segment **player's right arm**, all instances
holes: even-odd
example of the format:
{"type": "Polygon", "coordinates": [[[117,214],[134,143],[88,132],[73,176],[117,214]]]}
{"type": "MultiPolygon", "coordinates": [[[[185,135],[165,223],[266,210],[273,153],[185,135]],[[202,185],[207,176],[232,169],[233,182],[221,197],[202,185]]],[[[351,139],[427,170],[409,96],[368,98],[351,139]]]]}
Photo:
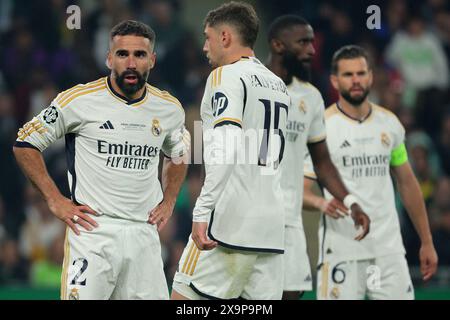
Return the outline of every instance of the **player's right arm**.
{"type": "Polygon", "coordinates": [[[96,214],[92,209],[87,206],[77,206],[70,200],[63,196],[48,173],[41,152],[56,140],[68,132],[68,128],[75,128],[76,124],[72,121],[65,120],[64,117],[70,117],[69,113],[59,107],[55,100],[51,106],[44,110],[19,130],[18,137],[13,148],[14,154],[19,165],[24,173],[31,182],[38,190],[46,201],[52,213],[58,218],[67,224],[76,234],[80,233],[74,221],[88,230],[92,230],[92,226],[97,227],[97,223],[85,213],[96,214]]]}
{"type": "Polygon", "coordinates": [[[200,250],[209,250],[214,248],[218,243],[211,240],[206,235],[209,218],[217,203],[223,191],[234,168],[234,160],[239,147],[238,143],[229,143],[235,141],[241,141],[244,93],[244,89],[242,84],[238,77],[232,71],[225,67],[219,67],[212,72],[206,84],[205,92],[202,103],[204,108],[209,108],[213,118],[212,129],[203,132],[203,137],[205,144],[204,156],[206,176],[201,192],[196,202],[193,212],[193,218],[192,239],[200,250]]]}
{"type": "Polygon", "coordinates": [[[348,214],[347,209],[340,201],[335,198],[329,201],[322,197],[315,194],[313,190],[313,187],[316,182],[312,179],[306,178],[304,181],[304,189],[303,208],[309,210],[318,210],[322,212],[335,219],[341,218],[348,214]]]}
{"type": "MultiPolygon", "coordinates": [[[[362,232],[354,239],[360,241],[370,232],[370,219],[356,201],[354,196],[350,195],[342,181],[339,173],[331,160],[326,142],[322,140],[322,142],[308,144],[308,148],[310,152],[310,156],[305,159],[305,177],[318,179],[322,186],[328,190],[338,201],[332,201],[331,205],[327,203],[326,206],[334,206],[342,208],[343,210],[339,209],[340,211],[347,212],[347,206],[351,211],[351,216],[354,221],[356,227],[362,226],[362,232]],[[343,202],[344,206],[340,207],[339,201],[343,202]]],[[[306,192],[306,185],[305,187],[305,194],[306,192]]]]}

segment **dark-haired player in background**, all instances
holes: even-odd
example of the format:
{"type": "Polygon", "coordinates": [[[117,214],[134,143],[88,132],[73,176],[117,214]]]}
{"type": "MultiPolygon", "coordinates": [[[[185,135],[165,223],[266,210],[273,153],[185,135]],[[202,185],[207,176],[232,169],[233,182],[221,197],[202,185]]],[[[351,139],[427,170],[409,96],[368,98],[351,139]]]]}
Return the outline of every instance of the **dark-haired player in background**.
{"type": "MultiPolygon", "coordinates": [[[[420,238],[422,245],[420,251],[420,267],[425,282],[436,272],[438,259],[434,248],[426,210],[420,188],[409,163],[404,142],[405,130],[395,115],[391,112],[370,102],[367,97],[372,84],[372,72],[366,51],[358,46],[351,45],[340,48],[333,56],[331,81],[333,86],[339,93],[339,100],[327,109],[325,113],[328,146],[333,161],[347,187],[357,198],[368,214],[371,220],[371,231],[365,239],[359,242],[353,241],[354,228],[350,219],[324,215],[321,220],[320,233],[320,255],[317,286],[317,299],[364,299],[366,296],[371,299],[414,299],[414,293],[403,246],[391,175],[395,178],[400,195],[420,238]]],[[[315,207],[323,201],[310,191],[313,181],[305,178],[304,204],[309,207],[315,207]]],[[[305,161],[305,176],[314,179],[316,174],[308,157],[305,161]]],[[[325,186],[325,200],[330,201],[333,197],[325,186]]]]}
{"type": "Polygon", "coordinates": [[[158,232],[167,222],[172,213],[177,195],[186,173],[186,160],[190,139],[189,133],[184,129],[184,112],[178,100],[167,93],[145,83],[155,63],[155,34],[147,25],[134,21],[125,21],[112,28],[107,64],[111,71],[111,75],[86,84],[81,84],[59,94],[48,107],[19,130],[14,152],[17,160],[26,175],[43,196],[53,214],[67,224],[64,260],[61,288],[61,299],[168,299],[168,290],[164,273],[158,232]],[[48,174],[41,153],[52,143],[63,136],[66,140],[69,183],[71,187],[71,201],[62,195],[48,174]],[[158,176],[158,167],[160,150],[166,155],[162,172],[162,191],[158,176]],[[97,215],[95,221],[89,215],[97,215]]]}
{"type": "Polygon", "coordinates": [[[286,144],[283,162],[283,173],[282,184],[286,216],[284,267],[284,288],[283,299],[298,299],[303,291],[312,290],[312,278],[301,214],[303,195],[303,162],[308,149],[311,155],[321,183],[328,188],[339,201],[335,199],[323,203],[322,209],[330,215],[346,214],[347,210],[341,201],[346,202],[356,225],[362,225],[364,232],[356,239],[361,240],[367,233],[369,229],[369,219],[362,211],[358,204],[351,201],[352,197],[348,192],[342,182],[336,169],[331,161],[326,144],[326,133],[324,119],[324,104],[320,93],[310,82],[310,69],[313,56],[315,52],[313,45],[314,35],[312,27],[304,18],[294,15],[283,15],[274,20],[269,29],[270,56],[267,66],[285,82],[292,100],[292,105],[289,113],[286,134],[286,144]]]}

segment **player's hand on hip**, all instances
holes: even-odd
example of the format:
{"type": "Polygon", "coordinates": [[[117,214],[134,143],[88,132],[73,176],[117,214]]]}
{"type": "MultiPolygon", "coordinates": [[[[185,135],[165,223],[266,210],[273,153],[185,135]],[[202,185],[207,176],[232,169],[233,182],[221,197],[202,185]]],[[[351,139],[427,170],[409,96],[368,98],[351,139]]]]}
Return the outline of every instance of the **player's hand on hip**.
{"type": "Polygon", "coordinates": [[[370,219],[357,203],[354,203],[351,207],[351,216],[354,221],[355,227],[356,228],[362,228],[362,232],[357,236],[356,235],[355,240],[359,241],[361,240],[369,233],[370,229],[370,219]]]}
{"type": "Polygon", "coordinates": [[[342,202],[337,199],[333,198],[333,199],[329,201],[324,199],[323,203],[321,205],[321,211],[325,213],[327,215],[335,219],[338,219],[346,216],[349,215],[348,210],[344,205],[342,202]]]}
{"type": "Polygon", "coordinates": [[[73,230],[75,234],[80,235],[80,231],[77,227],[77,224],[81,226],[88,231],[92,231],[94,227],[98,227],[97,222],[90,217],[89,214],[93,215],[97,215],[97,213],[87,205],[76,205],[69,199],[61,196],[60,198],[50,200],[48,203],[49,208],[54,215],[58,218],[64,222],[73,230]]]}
{"type": "Polygon", "coordinates": [[[436,272],[437,271],[438,259],[435,249],[432,243],[428,244],[424,244],[421,246],[419,256],[420,254],[420,270],[422,274],[423,278],[424,281],[428,281],[436,272]]]}
{"type": "Polygon", "coordinates": [[[216,247],[217,246],[217,242],[211,240],[207,237],[206,232],[208,226],[208,222],[193,222],[192,229],[192,234],[191,236],[194,242],[199,250],[210,250],[216,247]]]}
{"type": "Polygon", "coordinates": [[[157,230],[159,231],[163,229],[163,228],[167,223],[172,215],[174,208],[174,203],[166,201],[163,200],[163,201],[150,211],[149,216],[148,223],[152,224],[153,225],[157,224],[157,230]]]}

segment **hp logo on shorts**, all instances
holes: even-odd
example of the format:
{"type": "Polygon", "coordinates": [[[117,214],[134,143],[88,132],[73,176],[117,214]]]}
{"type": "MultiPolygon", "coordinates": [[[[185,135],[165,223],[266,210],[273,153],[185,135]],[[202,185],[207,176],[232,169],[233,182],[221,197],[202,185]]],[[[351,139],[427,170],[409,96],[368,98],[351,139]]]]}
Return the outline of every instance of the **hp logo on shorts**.
{"type": "Polygon", "coordinates": [[[228,99],[224,94],[220,92],[216,92],[213,97],[211,102],[213,111],[213,115],[216,117],[222,113],[224,112],[228,105],[228,99]]]}

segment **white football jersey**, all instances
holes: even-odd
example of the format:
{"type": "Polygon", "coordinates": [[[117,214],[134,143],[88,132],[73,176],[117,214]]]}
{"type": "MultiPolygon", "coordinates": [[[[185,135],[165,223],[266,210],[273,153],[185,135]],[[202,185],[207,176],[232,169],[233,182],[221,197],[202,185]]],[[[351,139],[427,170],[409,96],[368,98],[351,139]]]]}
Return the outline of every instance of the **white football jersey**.
{"type": "MultiPolygon", "coordinates": [[[[284,202],[281,186],[281,164],[284,151],[286,123],[290,99],[284,82],[263,65],[259,60],[253,57],[243,57],[237,62],[215,69],[208,78],[201,107],[201,116],[203,123],[206,176],[210,169],[207,151],[211,142],[205,138],[205,133],[223,125],[234,125],[242,128],[243,135],[249,137],[238,152],[246,158],[235,164],[223,190],[211,211],[208,236],[223,246],[238,249],[282,253],[284,249],[284,202]]],[[[196,207],[202,204],[202,193],[197,202],[196,207]]]]}
{"type": "Polygon", "coordinates": [[[282,185],[285,202],[286,220],[286,225],[303,227],[302,220],[303,184],[304,174],[303,176],[304,159],[307,152],[307,143],[313,143],[324,141],[326,136],[324,117],[324,104],[320,92],[313,86],[306,82],[302,82],[294,77],[292,83],[288,85],[288,91],[292,100],[292,106],[289,112],[287,127],[285,152],[282,165],[283,169],[283,174],[282,185]]]}
{"type": "Polygon", "coordinates": [[[41,152],[57,139],[65,137],[69,184],[73,202],[81,204],[85,204],[101,214],[137,221],[147,221],[149,211],[158,205],[163,196],[158,176],[158,167],[160,150],[168,157],[178,157],[188,152],[190,137],[184,126],[185,113],[178,100],[166,92],[147,85],[143,95],[138,99],[130,101],[113,90],[107,76],[91,83],[79,85],[61,93],[52,101],[51,105],[23,126],[19,131],[16,146],[21,147],[34,147],[41,152]]]}
{"type": "MultiPolygon", "coordinates": [[[[397,253],[401,254],[405,252],[401,236],[398,216],[395,205],[394,189],[390,174],[391,151],[404,143],[404,128],[394,114],[384,108],[372,104],[371,114],[363,121],[354,120],[343,112],[335,103],[325,111],[327,138],[327,143],[332,161],[338,170],[349,192],[358,198],[358,203],[371,219],[370,233],[361,241],[353,240],[357,233],[352,218],[348,216],[337,220],[323,215],[319,232],[321,255],[322,260],[330,255],[348,260],[367,259],[397,253]]],[[[305,177],[315,178],[310,156],[305,161],[305,177]]],[[[331,194],[325,189],[325,198],[332,199],[331,194]]]]}

